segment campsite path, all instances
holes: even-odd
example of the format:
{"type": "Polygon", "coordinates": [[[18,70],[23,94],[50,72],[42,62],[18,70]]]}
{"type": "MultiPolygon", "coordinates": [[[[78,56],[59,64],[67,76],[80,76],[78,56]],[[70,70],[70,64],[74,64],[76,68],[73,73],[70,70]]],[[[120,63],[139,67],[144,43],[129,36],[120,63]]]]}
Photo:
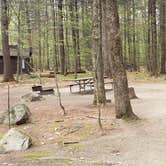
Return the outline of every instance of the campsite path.
{"type": "MultiPolygon", "coordinates": [[[[136,93],[139,99],[135,100],[132,100],[133,111],[142,119],[136,122],[126,122],[122,120],[115,120],[113,110],[112,103],[107,107],[104,113],[103,117],[108,119],[104,122],[104,126],[107,128],[111,121],[112,128],[106,135],[102,136],[98,133],[82,141],[77,145],[66,146],[64,147],[57,143],[50,143],[43,145],[32,147],[28,152],[16,153],[12,153],[4,155],[0,155],[0,159],[1,165],[20,166],[66,166],[70,165],[75,166],[110,166],[114,165],[121,166],[166,166],[166,93],[166,83],[131,83],[130,85],[135,87],[136,93]],[[41,157],[37,155],[39,159],[32,159],[34,156],[30,158],[24,157],[28,154],[32,154],[37,151],[46,151],[51,152],[51,155],[47,155],[41,157]],[[105,113],[107,111],[109,114],[105,113]]],[[[62,89],[62,96],[64,104],[71,112],[69,114],[76,118],[75,116],[79,115],[80,121],[76,122],[81,125],[81,118],[84,118],[88,115],[94,116],[96,109],[91,106],[93,95],[87,95],[69,94],[68,89],[62,89]]],[[[34,114],[38,111],[45,113],[46,110],[51,112],[50,109],[57,111],[57,114],[49,114],[53,115],[53,119],[48,116],[53,121],[61,112],[57,103],[57,98],[48,95],[47,99],[39,103],[30,103],[29,106],[34,114]]],[[[20,96],[29,92],[30,86],[24,87],[13,87],[11,93],[16,96],[11,98],[14,104],[20,97],[20,96]]],[[[0,88],[0,97],[1,95],[0,105],[1,109],[6,107],[5,104],[5,97],[6,91],[4,88],[0,88]]],[[[4,132],[6,128],[2,126],[0,132],[4,132]]],[[[110,97],[112,93],[108,92],[108,96],[110,97]]],[[[91,119],[95,125],[95,119],[91,119]]],[[[37,124],[42,122],[38,121],[35,123],[37,124]]],[[[45,125],[43,120],[41,125],[45,125]]],[[[45,132],[44,128],[41,129],[45,132]]]]}

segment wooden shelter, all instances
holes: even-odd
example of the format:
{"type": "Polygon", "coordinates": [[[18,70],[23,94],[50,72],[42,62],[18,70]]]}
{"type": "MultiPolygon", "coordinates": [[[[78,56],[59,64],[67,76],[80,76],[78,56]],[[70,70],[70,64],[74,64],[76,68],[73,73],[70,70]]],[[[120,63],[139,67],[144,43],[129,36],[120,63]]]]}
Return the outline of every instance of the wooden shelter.
{"type": "MultiPolygon", "coordinates": [[[[30,59],[31,57],[29,55],[29,49],[23,48],[21,48],[20,51],[20,61],[19,59],[20,72],[22,69],[22,72],[27,73],[31,72],[30,71],[30,59]]],[[[11,62],[11,66],[13,74],[15,74],[17,72],[17,68],[18,54],[18,46],[16,45],[10,45],[10,52],[11,62]]],[[[0,49],[0,74],[3,74],[3,65],[4,67],[3,60],[3,56],[2,49],[0,49]]]]}

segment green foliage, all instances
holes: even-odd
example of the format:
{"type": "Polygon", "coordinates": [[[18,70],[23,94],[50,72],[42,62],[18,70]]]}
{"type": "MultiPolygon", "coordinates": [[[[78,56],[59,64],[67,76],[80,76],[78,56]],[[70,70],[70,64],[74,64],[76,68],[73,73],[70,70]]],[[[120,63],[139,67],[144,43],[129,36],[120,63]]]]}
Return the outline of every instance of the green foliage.
{"type": "Polygon", "coordinates": [[[132,75],[136,78],[141,79],[145,79],[150,77],[151,76],[147,73],[137,72],[133,72],[132,75]]]}
{"type": "Polygon", "coordinates": [[[23,154],[24,157],[29,158],[35,160],[40,158],[52,156],[54,153],[50,151],[33,151],[35,152],[30,152],[25,154],[24,156],[23,154]]]}
{"type": "MultiPolygon", "coordinates": [[[[58,74],[58,78],[61,79],[67,79],[65,80],[70,79],[74,79],[75,77],[75,75],[73,74],[69,74],[65,76],[60,74],[58,74]]],[[[92,75],[93,77],[92,72],[88,72],[88,71],[85,73],[78,73],[77,76],[79,78],[92,77],[92,75]]]]}

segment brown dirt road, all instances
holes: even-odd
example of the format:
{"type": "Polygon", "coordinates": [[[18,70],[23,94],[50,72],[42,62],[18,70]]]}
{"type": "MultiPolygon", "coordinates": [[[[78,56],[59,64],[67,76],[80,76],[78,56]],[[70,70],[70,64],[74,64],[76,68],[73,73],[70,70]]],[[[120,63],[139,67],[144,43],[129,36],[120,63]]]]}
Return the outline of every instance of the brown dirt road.
{"type": "MultiPolygon", "coordinates": [[[[63,117],[62,112],[59,107],[56,96],[49,96],[44,100],[40,102],[28,103],[32,113],[31,123],[17,127],[30,135],[31,135],[34,142],[34,146],[26,152],[8,153],[10,154],[0,155],[0,165],[13,166],[66,166],[70,165],[75,166],[110,166],[114,165],[121,166],[166,166],[166,87],[166,83],[130,83],[130,85],[135,87],[136,93],[139,98],[138,100],[132,100],[133,111],[142,119],[136,122],[128,122],[121,120],[115,120],[114,113],[113,104],[108,105],[103,112],[103,122],[104,126],[107,130],[106,135],[101,136],[97,126],[97,121],[95,118],[97,115],[96,108],[91,105],[93,97],[92,95],[77,95],[79,94],[70,95],[67,89],[62,89],[62,94],[63,102],[68,112],[67,116],[63,117]],[[78,141],[81,143],[74,145],[64,145],[62,144],[67,141],[78,141]],[[61,122],[57,122],[55,121],[61,118],[61,122]]],[[[11,90],[11,105],[21,102],[20,97],[30,91],[30,85],[23,86],[13,86],[11,90]]],[[[6,107],[6,86],[4,87],[0,87],[0,111],[3,111],[6,107]]],[[[7,126],[0,125],[0,133],[5,133],[7,130],[7,126]]],[[[112,92],[108,92],[107,95],[112,98],[112,92]]]]}

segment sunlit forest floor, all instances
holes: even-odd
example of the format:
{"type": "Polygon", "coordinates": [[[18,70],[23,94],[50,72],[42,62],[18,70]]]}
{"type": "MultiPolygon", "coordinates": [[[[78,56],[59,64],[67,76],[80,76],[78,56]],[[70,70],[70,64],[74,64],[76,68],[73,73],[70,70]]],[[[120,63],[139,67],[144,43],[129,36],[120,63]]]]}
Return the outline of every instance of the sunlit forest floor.
{"type": "MultiPolygon", "coordinates": [[[[62,110],[59,108],[57,95],[44,96],[44,100],[36,102],[26,103],[32,112],[31,121],[27,124],[15,127],[31,136],[33,141],[33,146],[27,151],[0,155],[0,159],[1,165],[26,166],[66,166],[70,165],[75,166],[149,166],[166,166],[166,160],[165,156],[166,152],[166,141],[165,137],[166,133],[166,112],[165,108],[166,94],[166,75],[163,75],[158,78],[153,78],[143,73],[132,73],[128,73],[129,85],[135,88],[138,99],[132,101],[133,111],[139,116],[141,120],[132,122],[120,120],[116,120],[115,117],[113,104],[113,91],[107,91],[107,99],[111,99],[112,103],[108,103],[106,107],[102,109],[102,121],[105,131],[105,135],[102,135],[98,127],[97,118],[97,109],[92,105],[93,99],[93,95],[91,94],[82,95],[75,93],[70,95],[69,88],[65,86],[71,82],[69,81],[73,76],[66,77],[62,76],[59,76],[59,81],[61,89],[62,101],[67,111],[67,115],[63,117],[62,110]],[[79,142],[74,144],[65,145],[66,142],[79,142]]],[[[28,76],[24,76],[24,78],[19,84],[11,83],[11,106],[18,103],[22,103],[21,96],[31,92],[31,87],[39,82],[37,78],[28,78],[28,76]]],[[[0,84],[0,113],[7,108],[7,84],[0,84]]],[[[55,83],[53,78],[42,78],[43,85],[54,87],[55,83]]],[[[8,130],[7,126],[0,125],[0,138],[8,130]]],[[[90,73],[80,75],[80,77],[85,77],[90,76],[90,73]]]]}

